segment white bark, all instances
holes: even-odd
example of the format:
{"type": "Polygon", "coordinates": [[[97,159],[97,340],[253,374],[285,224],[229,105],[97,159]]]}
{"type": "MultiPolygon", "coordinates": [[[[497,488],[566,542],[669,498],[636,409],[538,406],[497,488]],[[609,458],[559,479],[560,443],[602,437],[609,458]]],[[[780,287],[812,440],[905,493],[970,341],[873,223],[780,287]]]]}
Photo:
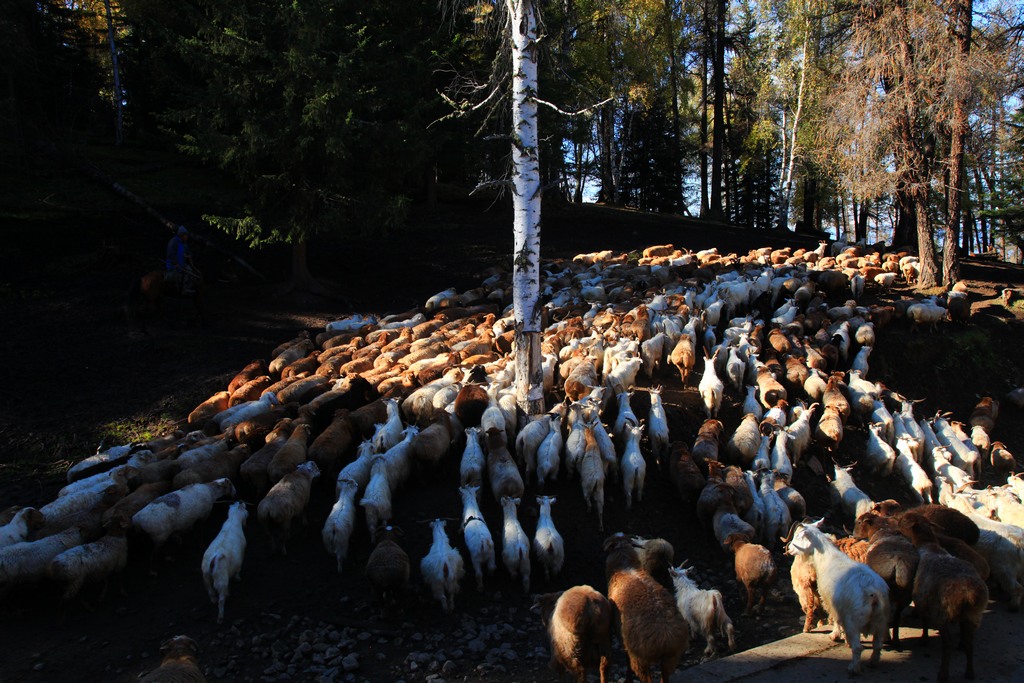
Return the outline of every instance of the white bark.
{"type": "Polygon", "coordinates": [[[512,132],[514,233],[513,304],[516,329],[516,347],[515,358],[517,403],[528,416],[543,413],[543,379],[540,348],[541,336],[541,310],[539,282],[541,197],[537,116],[537,57],[538,17],[534,0],[506,0],[510,21],[512,49],[512,132]]]}
{"type": "MultiPolygon", "coordinates": [[[[802,109],[806,77],[808,67],[807,60],[807,52],[810,30],[808,26],[804,37],[802,54],[801,75],[798,90],[796,110],[793,119],[792,128],[790,133],[789,154],[785,178],[781,194],[778,221],[778,228],[782,230],[788,229],[788,216],[792,193],[793,174],[797,149],[796,140],[802,109]]],[[[786,133],[784,124],[784,135],[786,133]]]]}

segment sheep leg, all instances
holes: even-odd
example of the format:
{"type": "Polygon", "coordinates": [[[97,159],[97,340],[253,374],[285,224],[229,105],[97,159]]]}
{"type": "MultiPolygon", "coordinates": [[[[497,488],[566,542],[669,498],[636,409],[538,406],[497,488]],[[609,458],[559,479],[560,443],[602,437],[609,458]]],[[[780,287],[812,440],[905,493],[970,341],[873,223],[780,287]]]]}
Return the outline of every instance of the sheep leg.
{"type": "Polygon", "coordinates": [[[744,613],[747,617],[751,614],[755,600],[755,596],[753,587],[749,585],[746,586],[747,594],[747,604],[744,613]]]}
{"type": "Polygon", "coordinates": [[[947,623],[938,629],[941,639],[942,647],[940,668],[938,676],[938,682],[945,683],[949,678],[949,663],[953,640],[950,628],[950,624],[947,623]]]}
{"type": "Polygon", "coordinates": [[[610,660],[608,656],[603,655],[600,657],[599,672],[599,677],[600,683],[606,683],[610,660]]]}
{"type": "Polygon", "coordinates": [[[974,652],[974,641],[975,625],[966,620],[962,620],[960,629],[961,635],[961,644],[965,652],[967,660],[967,664],[965,674],[965,678],[971,680],[975,680],[974,664],[973,660],[974,652]]]}
{"type": "Polygon", "coordinates": [[[660,679],[661,683],[668,683],[671,675],[676,669],[678,664],[679,656],[675,655],[661,661],[660,666],[660,679]]]}

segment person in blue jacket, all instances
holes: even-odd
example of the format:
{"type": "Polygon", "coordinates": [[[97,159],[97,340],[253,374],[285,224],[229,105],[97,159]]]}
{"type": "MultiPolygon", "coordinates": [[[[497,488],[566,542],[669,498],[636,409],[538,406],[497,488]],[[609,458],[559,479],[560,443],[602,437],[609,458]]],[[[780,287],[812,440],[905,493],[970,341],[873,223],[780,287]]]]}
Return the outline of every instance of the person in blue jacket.
{"type": "Polygon", "coordinates": [[[188,296],[195,293],[197,275],[192,262],[188,229],[180,224],[175,234],[168,243],[166,251],[165,274],[165,280],[178,289],[183,296],[188,296]]]}

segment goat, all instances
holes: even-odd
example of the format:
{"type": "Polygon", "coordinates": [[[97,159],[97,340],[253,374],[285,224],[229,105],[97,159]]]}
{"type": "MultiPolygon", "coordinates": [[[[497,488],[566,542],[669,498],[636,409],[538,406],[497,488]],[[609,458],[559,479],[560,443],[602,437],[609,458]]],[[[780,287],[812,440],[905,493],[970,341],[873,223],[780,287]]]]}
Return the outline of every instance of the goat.
{"type": "Polygon", "coordinates": [[[492,535],[485,522],[479,506],[478,497],[479,486],[463,486],[459,489],[463,504],[462,525],[465,543],[470,553],[471,563],[473,567],[478,591],[483,591],[483,577],[485,569],[489,575],[496,570],[495,550],[492,535]]]}
{"type": "Polygon", "coordinates": [[[769,550],[761,545],[751,542],[749,536],[742,534],[731,534],[722,544],[734,553],[734,570],[737,578],[745,587],[747,594],[747,602],[744,614],[749,615],[756,611],[763,614],[768,592],[777,579],[777,571],[775,563],[769,550]],[[759,603],[755,609],[755,602],[759,603]]]}
{"type": "Polygon", "coordinates": [[[540,507],[537,525],[532,543],[533,554],[544,568],[545,579],[549,580],[560,573],[564,562],[564,546],[562,537],[555,527],[551,514],[551,506],[556,501],[556,497],[538,496],[536,500],[540,507]]]}
{"type": "Polygon", "coordinates": [[[187,636],[180,635],[172,638],[161,644],[160,648],[163,658],[159,667],[138,679],[140,683],[202,683],[206,681],[198,662],[199,647],[193,639],[187,636]]]}
{"type": "Polygon", "coordinates": [[[350,540],[354,529],[356,510],[355,498],[359,489],[359,484],[351,479],[339,479],[337,483],[337,499],[333,506],[323,527],[321,535],[324,546],[327,551],[335,556],[338,574],[342,574],[344,562],[347,556],[350,540]]]}
{"type": "Polygon", "coordinates": [[[502,559],[504,565],[513,579],[519,578],[524,592],[529,593],[531,567],[530,562],[530,542],[517,518],[517,509],[520,499],[503,496],[501,502],[504,515],[503,530],[502,559]]]}
{"type": "Polygon", "coordinates": [[[621,463],[622,482],[626,499],[626,509],[631,510],[633,494],[635,490],[638,502],[642,502],[644,484],[646,475],[646,462],[640,450],[639,444],[642,433],[642,426],[626,426],[626,447],[621,463]]]}
{"type": "Polygon", "coordinates": [[[717,590],[701,590],[689,575],[695,568],[684,569],[684,564],[677,568],[669,568],[674,586],[676,603],[679,611],[687,621],[691,634],[698,634],[706,640],[705,657],[713,656],[718,653],[719,646],[716,635],[725,636],[729,652],[735,649],[735,636],[733,624],[725,610],[721,592],[717,590]]]}
{"type": "Polygon", "coordinates": [[[459,592],[459,584],[464,575],[463,560],[459,551],[452,547],[444,530],[445,520],[436,519],[431,522],[433,540],[429,552],[421,561],[420,566],[421,574],[430,587],[434,598],[439,601],[446,613],[451,613],[454,608],[454,595],[459,592]]]}
{"type": "Polygon", "coordinates": [[[201,566],[205,586],[211,601],[218,609],[218,624],[223,623],[225,603],[228,596],[230,579],[239,580],[246,547],[244,526],[248,516],[248,512],[243,502],[236,502],[229,507],[228,515],[218,534],[203,555],[201,566]]]}
{"type": "Polygon", "coordinates": [[[818,527],[822,520],[814,524],[802,523],[795,524],[786,543],[786,553],[792,555],[810,555],[817,575],[817,584],[824,608],[834,623],[831,638],[837,641],[843,632],[853,654],[848,670],[851,675],[860,672],[860,658],[863,647],[860,640],[860,634],[871,634],[873,650],[869,663],[874,667],[878,663],[890,613],[888,587],[879,575],[866,566],[855,562],[842,553],[818,527]]]}
{"type": "Polygon", "coordinates": [[[374,531],[374,537],[378,537],[374,548],[367,559],[365,572],[373,590],[375,601],[382,606],[382,612],[397,599],[399,593],[404,591],[408,585],[410,574],[410,562],[407,554],[397,542],[396,530],[389,525],[374,531]]]}
{"type": "Polygon", "coordinates": [[[258,518],[267,530],[272,552],[287,554],[286,543],[290,535],[293,520],[300,517],[305,521],[305,511],[310,498],[312,480],[319,476],[319,469],[315,462],[307,461],[298,466],[294,471],[286,475],[275,484],[259,504],[257,510],[258,518]]]}
{"type": "Polygon", "coordinates": [[[629,658],[631,672],[647,683],[651,681],[650,668],[653,664],[659,664],[662,682],[668,680],[689,644],[689,629],[667,589],[642,569],[640,559],[630,539],[620,534],[607,538],[603,546],[607,553],[606,568],[609,601],[614,605],[623,646],[629,658]]]}
{"type": "Polygon", "coordinates": [[[938,678],[943,683],[949,679],[949,663],[953,642],[951,625],[959,625],[960,643],[967,657],[965,678],[974,679],[974,637],[988,604],[989,594],[986,584],[967,562],[951,556],[939,546],[927,521],[917,519],[905,527],[921,555],[913,586],[913,598],[917,613],[922,617],[925,635],[928,628],[938,628],[942,642],[942,654],[938,678]]]}
{"type": "Polygon", "coordinates": [[[550,667],[556,671],[565,671],[575,676],[577,683],[586,683],[586,669],[597,667],[599,671],[600,683],[606,682],[611,652],[611,636],[613,617],[613,609],[607,598],[590,586],[583,585],[573,587],[561,592],[538,595],[535,599],[534,606],[540,613],[542,624],[547,629],[551,650],[550,667]]]}

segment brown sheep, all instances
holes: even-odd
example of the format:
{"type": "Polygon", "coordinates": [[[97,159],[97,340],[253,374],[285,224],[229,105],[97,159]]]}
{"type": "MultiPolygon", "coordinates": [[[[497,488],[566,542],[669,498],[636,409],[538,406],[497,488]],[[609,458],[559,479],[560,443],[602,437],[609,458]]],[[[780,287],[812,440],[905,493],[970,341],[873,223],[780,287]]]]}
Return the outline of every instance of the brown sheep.
{"type": "Polygon", "coordinates": [[[870,544],[865,540],[852,537],[843,537],[839,538],[833,538],[833,542],[843,553],[855,561],[865,565],[868,549],[870,544]]]}
{"type": "Polygon", "coordinates": [[[732,534],[726,538],[723,545],[731,549],[734,555],[734,570],[738,579],[746,589],[748,598],[744,615],[750,615],[755,609],[755,601],[759,602],[756,608],[758,613],[763,613],[765,606],[768,592],[775,583],[777,576],[777,569],[771,554],[764,546],[750,542],[746,536],[739,534],[732,534]]]}
{"type": "Polygon", "coordinates": [[[231,407],[250,401],[259,399],[263,392],[274,383],[269,375],[263,375],[252,379],[235,389],[230,395],[228,406],[231,407]]]}
{"type": "Polygon", "coordinates": [[[233,479],[238,476],[240,466],[251,454],[250,448],[243,443],[234,448],[214,458],[203,461],[182,470],[173,477],[173,489],[181,488],[189,484],[210,482],[225,477],[233,479]]]}
{"type": "Polygon", "coordinates": [[[259,520],[267,530],[272,553],[287,554],[286,543],[290,535],[293,520],[300,517],[305,521],[305,511],[310,499],[312,480],[319,476],[319,470],[315,462],[304,462],[275,484],[259,504],[257,510],[259,520]]]}
{"type": "Polygon", "coordinates": [[[691,453],[692,457],[697,464],[707,466],[708,461],[718,461],[721,437],[724,429],[723,423],[719,420],[711,418],[704,421],[700,428],[691,453]]]}
{"type": "Polygon", "coordinates": [[[307,446],[311,431],[310,425],[303,422],[296,421],[292,432],[288,439],[273,456],[267,466],[267,471],[270,483],[275,484],[288,474],[294,471],[296,467],[307,460],[307,446]]]}
{"type": "Polygon", "coordinates": [[[380,604],[383,613],[388,606],[396,603],[399,594],[405,592],[409,583],[410,571],[410,562],[407,554],[397,542],[397,536],[393,527],[387,526],[379,529],[376,533],[378,540],[366,563],[366,575],[373,590],[375,601],[380,604]]]}
{"type": "Polygon", "coordinates": [[[659,665],[662,682],[668,681],[689,644],[689,627],[679,612],[670,592],[642,569],[640,559],[629,538],[618,534],[608,538],[603,545],[608,555],[606,559],[606,575],[608,583],[608,597],[614,608],[613,612],[622,642],[630,661],[630,680],[633,672],[645,683],[652,683],[650,667],[655,664],[659,665]]]}
{"type": "Polygon", "coordinates": [[[412,444],[413,454],[417,460],[425,464],[438,465],[451,448],[453,437],[451,419],[447,412],[441,411],[428,426],[424,427],[420,432],[413,437],[412,444]]]}
{"type": "Polygon", "coordinates": [[[942,534],[957,538],[972,546],[976,544],[979,538],[980,530],[975,522],[958,510],[938,504],[925,504],[904,510],[903,505],[895,500],[889,499],[875,504],[872,511],[884,517],[900,517],[906,514],[922,515],[935,525],[942,534]]]}
{"type": "Polygon", "coordinates": [[[890,520],[871,513],[866,513],[859,518],[854,529],[854,537],[867,539],[870,543],[864,562],[883,578],[889,587],[890,600],[893,610],[891,626],[892,630],[892,642],[895,648],[899,646],[899,628],[902,611],[911,603],[915,575],[919,560],[919,553],[912,543],[896,529],[890,520]]]}
{"type": "Polygon", "coordinates": [[[683,442],[672,442],[669,458],[669,477],[683,502],[688,508],[692,508],[696,503],[706,483],[705,478],[683,442]]]}
{"type": "Polygon", "coordinates": [[[679,370],[682,386],[686,386],[689,375],[692,371],[695,364],[695,346],[693,338],[690,334],[682,334],[670,354],[669,361],[673,365],[679,370]]]}
{"type": "Polygon", "coordinates": [[[606,597],[591,587],[584,585],[570,588],[564,591],[539,595],[535,598],[534,607],[540,613],[541,621],[548,633],[551,650],[550,668],[558,672],[564,671],[575,677],[577,683],[585,683],[587,669],[598,668],[601,683],[606,682],[611,652],[612,606],[606,597]]]}
{"type": "Polygon", "coordinates": [[[349,417],[359,438],[371,438],[374,432],[375,425],[379,423],[384,423],[387,419],[387,410],[385,401],[379,398],[350,412],[349,417]]]}
{"type": "Polygon", "coordinates": [[[901,521],[901,530],[906,531],[921,554],[913,590],[913,599],[917,612],[922,617],[925,638],[930,627],[939,630],[942,643],[942,656],[938,677],[939,682],[948,681],[950,653],[953,647],[952,625],[959,626],[961,648],[965,651],[967,662],[965,677],[973,680],[975,676],[973,659],[974,637],[988,604],[989,593],[984,580],[979,577],[969,563],[949,555],[937,544],[933,525],[925,519],[906,520],[901,521]]]}
{"type": "Polygon", "coordinates": [[[324,473],[333,473],[344,456],[351,451],[355,441],[354,429],[350,420],[348,408],[335,411],[333,420],[308,447],[307,456],[316,463],[324,473]]]}
{"type": "Polygon", "coordinates": [[[187,424],[191,427],[196,427],[200,426],[215,415],[229,407],[230,393],[226,391],[220,391],[204,401],[191,411],[187,420],[187,424]]]}
{"type": "Polygon", "coordinates": [[[145,676],[139,679],[139,683],[205,683],[206,680],[198,664],[199,647],[195,641],[187,636],[180,635],[172,638],[161,644],[161,651],[164,655],[159,668],[152,671],[145,676]]]}
{"type": "Polygon", "coordinates": [[[269,374],[266,361],[262,359],[255,359],[248,364],[232,378],[227,387],[227,392],[230,394],[250,380],[260,376],[269,374]]]}
{"type": "Polygon", "coordinates": [[[294,427],[293,420],[285,419],[280,421],[266,438],[266,442],[264,446],[252,454],[240,467],[240,478],[248,484],[257,499],[262,497],[269,489],[271,484],[267,468],[274,456],[287,441],[294,427]]]}
{"type": "Polygon", "coordinates": [[[799,554],[794,556],[790,571],[791,583],[805,617],[803,631],[808,634],[817,624],[821,623],[821,619],[816,619],[816,615],[825,613],[817,587],[817,573],[810,556],[799,554]]]}

